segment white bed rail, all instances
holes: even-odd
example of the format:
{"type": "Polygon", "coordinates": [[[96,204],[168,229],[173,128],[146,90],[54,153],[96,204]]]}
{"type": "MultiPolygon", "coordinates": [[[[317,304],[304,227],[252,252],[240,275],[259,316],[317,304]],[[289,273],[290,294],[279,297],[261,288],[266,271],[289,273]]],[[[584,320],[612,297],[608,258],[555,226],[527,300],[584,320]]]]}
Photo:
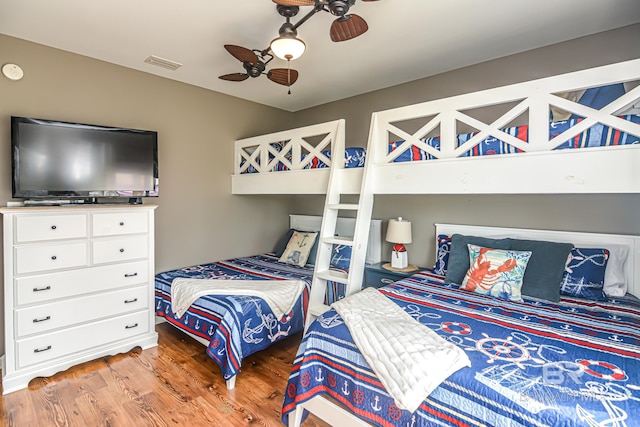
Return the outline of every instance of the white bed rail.
{"type": "Polygon", "coordinates": [[[640,145],[633,145],[550,151],[598,123],[640,138],[640,125],[616,116],[621,111],[640,102],[640,85],[599,110],[582,105],[556,95],[610,84],[629,82],[640,80],[640,59],[625,62],[447,98],[374,113],[372,119],[367,156],[374,169],[376,193],[392,194],[439,193],[551,193],[640,192],[640,175],[636,166],[640,160],[640,145]],[[490,136],[501,140],[525,153],[458,158],[490,136]],[[579,115],[583,120],[550,140],[549,135],[549,119],[551,106],[579,115]],[[466,113],[471,110],[507,104],[508,110],[487,124],[466,113]],[[392,163],[401,153],[411,146],[419,148],[436,159],[423,161],[392,163]],[[529,127],[528,141],[524,141],[501,130],[515,122],[529,127]],[[479,132],[458,147],[457,134],[461,134],[459,124],[479,132]],[[396,124],[414,120],[423,125],[415,132],[406,131],[396,124]],[[440,135],[440,150],[428,145],[422,138],[433,134],[440,135]],[[388,154],[388,143],[395,138],[404,141],[388,154]]]}
{"type": "MultiPolygon", "coordinates": [[[[329,167],[345,168],[343,162],[332,163],[332,159],[323,153],[330,149],[333,158],[342,160],[345,147],[345,121],[342,119],[329,122],[243,139],[235,142],[234,155],[234,174],[232,178],[232,194],[325,194],[328,186],[329,167]],[[306,169],[316,158],[326,164],[328,168],[306,169]],[[286,171],[276,171],[277,164],[285,165],[286,171]]],[[[349,177],[343,181],[348,193],[354,194],[358,193],[362,177],[362,170],[351,169],[345,171],[349,177]]]]}

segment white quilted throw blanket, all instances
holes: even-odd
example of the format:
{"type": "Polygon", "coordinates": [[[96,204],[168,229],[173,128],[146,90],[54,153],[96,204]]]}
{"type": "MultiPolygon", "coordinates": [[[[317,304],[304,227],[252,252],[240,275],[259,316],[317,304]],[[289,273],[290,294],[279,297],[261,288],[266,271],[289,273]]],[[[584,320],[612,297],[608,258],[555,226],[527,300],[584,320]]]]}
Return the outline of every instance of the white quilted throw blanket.
{"type": "Polygon", "coordinates": [[[374,288],[365,288],[364,290],[339,301],[332,305],[344,320],[355,342],[367,361],[399,408],[414,412],[428,395],[442,382],[452,374],[463,367],[471,366],[470,360],[464,351],[414,319],[396,304],[374,288]]]}
{"type": "Polygon", "coordinates": [[[240,280],[175,278],[171,284],[172,311],[180,317],[186,312],[193,302],[202,296],[209,295],[242,295],[259,297],[267,303],[278,320],[291,311],[305,286],[305,282],[301,280],[240,280]]]}

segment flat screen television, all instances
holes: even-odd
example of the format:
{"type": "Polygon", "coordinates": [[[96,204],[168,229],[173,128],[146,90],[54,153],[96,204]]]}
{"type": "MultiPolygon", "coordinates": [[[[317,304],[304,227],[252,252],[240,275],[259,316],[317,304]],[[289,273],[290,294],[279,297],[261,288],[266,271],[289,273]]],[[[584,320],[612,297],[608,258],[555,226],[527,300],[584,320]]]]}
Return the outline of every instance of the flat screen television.
{"type": "Polygon", "coordinates": [[[51,199],[64,200],[78,199],[89,202],[95,202],[100,198],[117,198],[128,197],[132,203],[141,202],[141,197],[158,197],[158,163],[157,132],[152,131],[122,128],[21,117],[11,117],[12,166],[12,193],[14,198],[41,200],[51,199]]]}

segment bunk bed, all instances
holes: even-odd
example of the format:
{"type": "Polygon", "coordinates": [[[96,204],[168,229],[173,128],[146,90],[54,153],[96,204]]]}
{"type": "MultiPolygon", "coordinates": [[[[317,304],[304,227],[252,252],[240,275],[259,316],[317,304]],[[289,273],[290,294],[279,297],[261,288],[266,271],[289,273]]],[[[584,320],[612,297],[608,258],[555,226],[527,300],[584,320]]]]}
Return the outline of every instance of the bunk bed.
{"type": "MultiPolygon", "coordinates": [[[[268,253],[190,266],[155,274],[155,307],[158,318],[186,333],[206,346],[206,354],[218,364],[229,389],[233,389],[244,358],[302,330],[308,305],[309,286],[312,279],[314,267],[311,258],[303,267],[279,261],[281,254],[268,253]],[[276,315],[273,307],[262,298],[247,294],[228,292],[200,296],[189,305],[179,309],[180,303],[176,303],[172,288],[176,279],[236,280],[240,281],[257,280],[261,281],[294,280],[299,279],[305,283],[302,293],[292,301],[291,310],[283,315],[276,315]]],[[[371,220],[370,243],[367,249],[367,262],[381,262],[381,220],[371,220]]],[[[320,228],[322,217],[305,215],[290,215],[290,230],[317,232],[320,228]]],[[[339,218],[338,223],[339,236],[349,236],[353,234],[355,220],[351,218],[339,218]]],[[[344,295],[343,291],[335,285],[327,295],[327,304],[344,295]]],[[[199,280],[195,286],[203,285],[199,280]]]]}
{"type": "Polygon", "coordinates": [[[232,194],[325,194],[328,187],[331,167],[342,175],[340,180],[343,184],[342,191],[347,194],[356,194],[360,192],[365,158],[365,149],[360,147],[345,148],[345,120],[328,122],[239,140],[234,143],[234,173],[232,177],[232,194]],[[335,162],[332,153],[344,153],[344,161],[335,162]]]}
{"type": "MultiPolygon", "coordinates": [[[[438,229],[437,233],[481,235],[511,239],[545,240],[628,252],[622,272],[629,294],[596,302],[565,296],[557,302],[526,296],[521,303],[464,291],[433,272],[419,274],[381,289],[381,293],[445,338],[468,352],[472,367],[459,369],[439,386],[412,412],[400,409],[371,369],[340,316],[333,309],[321,315],[308,328],[293,367],[283,406],[283,421],[290,426],[299,426],[307,410],[335,425],[425,426],[430,425],[600,425],[607,422],[619,425],[639,425],[636,414],[640,409],[640,301],[632,295],[640,296],[640,237],[580,233],[451,226],[438,229]]],[[[637,116],[640,111],[640,59],[395,109],[373,114],[361,187],[374,194],[559,194],[640,193],[640,126],[637,116]],[[582,99],[588,90],[623,84],[624,92],[600,105],[582,99]]]]}

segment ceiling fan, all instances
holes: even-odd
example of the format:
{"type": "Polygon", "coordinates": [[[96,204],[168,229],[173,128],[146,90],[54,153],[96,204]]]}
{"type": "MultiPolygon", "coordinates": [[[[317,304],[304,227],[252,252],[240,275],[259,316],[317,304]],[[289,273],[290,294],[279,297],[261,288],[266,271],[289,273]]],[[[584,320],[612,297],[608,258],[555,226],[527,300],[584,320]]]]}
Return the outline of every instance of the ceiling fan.
{"type": "Polygon", "coordinates": [[[265,74],[269,80],[282,85],[289,86],[295,83],[298,78],[298,71],[288,68],[276,68],[266,71],[266,67],[271,61],[273,57],[268,48],[262,51],[255,49],[251,50],[240,46],[232,45],[224,45],[225,49],[233,56],[242,63],[246,73],[235,73],[219,76],[220,79],[230,81],[238,82],[243,81],[251,77],[255,78],[265,74]]]}
{"type": "MultiPolygon", "coordinates": [[[[364,34],[368,29],[368,25],[364,19],[358,15],[348,13],[351,7],[355,4],[356,0],[271,0],[275,3],[280,6],[290,7],[313,6],[312,10],[293,26],[294,31],[297,28],[318,12],[324,11],[338,17],[333,22],[330,29],[330,36],[332,41],[339,42],[349,40],[364,34]]],[[[365,2],[378,1],[376,0],[361,0],[365,2]]],[[[282,33],[282,27],[280,32],[282,33]]]]}
{"type": "MultiPolygon", "coordinates": [[[[297,38],[297,28],[317,13],[323,11],[338,17],[333,22],[330,29],[331,41],[338,42],[349,40],[361,35],[369,29],[365,20],[357,15],[348,13],[351,7],[355,4],[356,0],[272,0],[277,6],[277,12],[287,20],[279,29],[279,37],[273,40],[269,46],[263,50],[253,49],[251,50],[237,45],[224,45],[225,49],[243,64],[246,73],[235,73],[219,76],[220,79],[236,82],[265,75],[272,81],[279,84],[288,86],[291,95],[290,86],[296,82],[299,75],[297,71],[290,68],[289,63],[302,55],[306,48],[305,42],[297,38]],[[266,67],[274,57],[274,55],[288,62],[288,68],[276,68],[266,71],[266,67]],[[313,6],[313,9],[294,24],[290,20],[298,13],[301,6],[313,6]]],[[[378,0],[361,0],[368,2],[378,0]]]]}

